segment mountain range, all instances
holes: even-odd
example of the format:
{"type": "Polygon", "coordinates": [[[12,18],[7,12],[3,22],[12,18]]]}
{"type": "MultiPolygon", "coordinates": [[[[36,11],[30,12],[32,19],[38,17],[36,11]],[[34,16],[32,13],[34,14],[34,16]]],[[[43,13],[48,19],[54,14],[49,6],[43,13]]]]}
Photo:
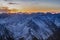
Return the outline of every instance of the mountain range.
{"type": "Polygon", "coordinates": [[[60,14],[56,14],[46,13],[47,14],[41,13],[37,13],[25,14],[21,13],[11,14],[4,13],[0,14],[0,40],[60,40],[59,36],[60,38],[60,30],[59,32],[60,28],[60,14]]]}

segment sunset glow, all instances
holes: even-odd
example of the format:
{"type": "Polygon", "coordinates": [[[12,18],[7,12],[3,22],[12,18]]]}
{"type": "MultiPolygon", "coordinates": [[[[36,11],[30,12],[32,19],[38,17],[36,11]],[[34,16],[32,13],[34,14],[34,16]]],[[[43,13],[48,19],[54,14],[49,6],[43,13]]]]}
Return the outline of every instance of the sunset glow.
{"type": "Polygon", "coordinates": [[[11,0],[3,1],[5,0],[1,0],[0,5],[0,12],[1,10],[1,9],[6,11],[7,12],[11,13],[22,12],[60,12],[60,8],[59,1],[54,0],[56,1],[52,0],[51,1],[49,0],[50,1],[39,0],[41,1],[37,0],[34,1],[32,0],[31,1],[29,0],[30,1],[26,0],[26,1],[22,0],[18,1],[20,0],[14,0],[16,1],[13,0],[9,1],[11,0]]]}

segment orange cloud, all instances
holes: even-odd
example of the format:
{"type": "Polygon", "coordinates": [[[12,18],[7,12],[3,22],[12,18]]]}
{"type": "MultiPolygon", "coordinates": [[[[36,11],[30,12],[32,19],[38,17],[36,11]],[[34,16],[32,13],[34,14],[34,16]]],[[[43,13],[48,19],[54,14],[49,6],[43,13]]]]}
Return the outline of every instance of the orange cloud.
{"type": "Polygon", "coordinates": [[[10,9],[7,7],[2,7],[0,10],[0,11],[4,12],[3,11],[10,13],[14,13],[21,12],[60,12],[60,10],[58,9],[46,8],[41,8],[39,9],[35,7],[36,8],[32,7],[34,8],[29,8],[17,9],[13,9],[15,8],[10,9]]]}

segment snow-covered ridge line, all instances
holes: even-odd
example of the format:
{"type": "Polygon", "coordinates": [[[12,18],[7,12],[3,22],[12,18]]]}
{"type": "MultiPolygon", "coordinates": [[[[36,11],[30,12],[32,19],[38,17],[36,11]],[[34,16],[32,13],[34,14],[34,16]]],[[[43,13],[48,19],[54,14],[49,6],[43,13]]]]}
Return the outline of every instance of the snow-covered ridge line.
{"type": "MultiPolygon", "coordinates": [[[[55,40],[53,35],[55,35],[56,32],[58,34],[57,32],[58,29],[60,29],[60,14],[51,14],[51,13],[43,14],[43,13],[37,13],[37,14],[33,13],[32,14],[4,14],[4,13],[0,14],[0,28],[2,28],[2,29],[0,29],[0,34],[1,35],[0,38],[2,40],[4,39],[4,40],[9,40],[10,39],[10,40],[35,40],[36,39],[36,40],[47,40],[47,39],[49,40],[49,39],[54,39],[55,40]],[[3,38],[1,38],[2,36],[3,38]],[[3,32],[3,31],[5,31],[3,32]],[[5,34],[7,34],[5,35],[5,34]],[[4,35],[4,37],[3,36],[4,35]],[[9,36],[7,37],[7,36],[9,36]],[[6,31],[5,30],[6,30],[6,31]],[[7,32],[8,31],[8,32],[7,32]],[[12,33],[13,33],[13,34],[12,33]],[[53,36],[53,37],[52,36],[53,36]],[[52,37],[52,38],[51,38],[52,37]],[[10,38],[11,38],[11,39],[10,38]]],[[[60,32],[60,31],[59,31],[60,32]]],[[[57,38],[56,39],[57,39],[57,38]]]]}
{"type": "Polygon", "coordinates": [[[39,14],[37,13],[44,14],[60,14],[60,12],[29,12],[31,13],[27,12],[22,12],[10,13],[7,12],[3,13],[5,12],[0,12],[0,14],[39,14]]]}

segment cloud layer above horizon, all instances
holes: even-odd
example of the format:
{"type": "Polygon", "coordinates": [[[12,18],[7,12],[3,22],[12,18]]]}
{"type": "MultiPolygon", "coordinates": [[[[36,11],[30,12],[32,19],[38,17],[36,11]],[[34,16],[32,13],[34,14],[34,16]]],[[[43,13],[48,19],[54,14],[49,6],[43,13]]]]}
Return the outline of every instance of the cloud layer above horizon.
{"type": "Polygon", "coordinates": [[[16,8],[14,9],[19,9],[21,11],[33,11],[31,12],[38,11],[55,11],[60,12],[60,0],[1,0],[0,5],[1,6],[6,6],[10,8],[8,9],[16,8]]]}

